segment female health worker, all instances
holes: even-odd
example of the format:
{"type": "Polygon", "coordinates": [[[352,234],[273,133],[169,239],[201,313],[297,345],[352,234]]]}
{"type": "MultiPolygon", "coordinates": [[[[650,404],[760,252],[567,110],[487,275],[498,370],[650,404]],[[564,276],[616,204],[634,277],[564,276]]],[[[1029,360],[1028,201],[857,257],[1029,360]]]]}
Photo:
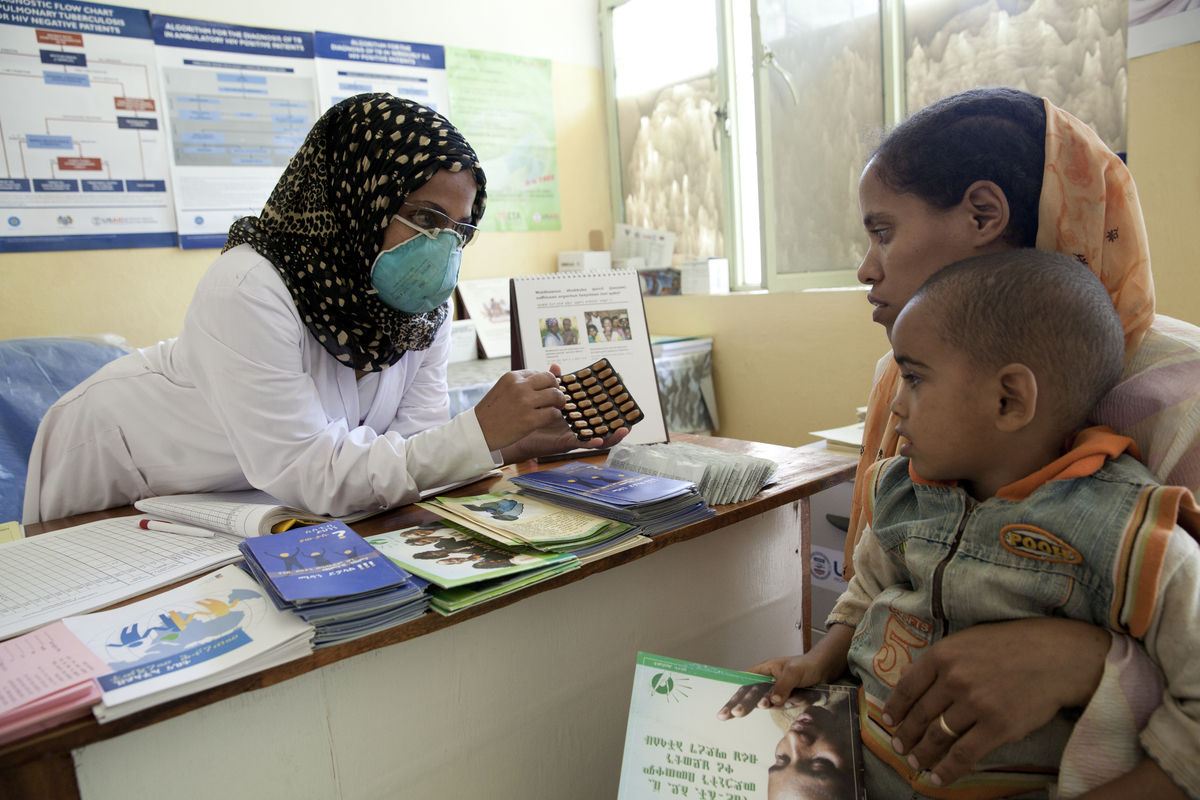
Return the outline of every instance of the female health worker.
{"type": "Polygon", "coordinates": [[[474,409],[450,419],[446,375],[450,338],[447,300],[457,282],[462,247],[474,237],[486,203],[485,176],[470,145],[446,119],[419,104],[384,94],[354,96],[334,106],[314,126],[258,217],[246,217],[232,225],[225,249],[198,284],[179,336],[116,360],[64,396],[45,414],[32,448],[23,517],[29,523],[128,504],[144,497],[181,493],[262,489],[285,503],[332,516],[413,502],[424,489],[471,477],[495,466],[577,446],[558,409],[565,401],[552,373],[523,371],[506,374],[474,409]]]}

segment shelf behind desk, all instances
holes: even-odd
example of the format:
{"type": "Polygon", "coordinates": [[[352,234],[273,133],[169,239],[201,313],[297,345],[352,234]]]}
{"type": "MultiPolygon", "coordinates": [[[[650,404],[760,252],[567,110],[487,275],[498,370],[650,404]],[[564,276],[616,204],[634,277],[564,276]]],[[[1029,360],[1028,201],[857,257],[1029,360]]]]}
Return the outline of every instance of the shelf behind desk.
{"type": "MultiPolygon", "coordinates": [[[[854,461],[847,457],[737,441],[684,435],[672,438],[771,458],[781,464],[775,483],[747,502],[719,507],[716,517],[656,536],[650,545],[623,552],[451,617],[430,613],[413,622],[315,653],[292,663],[101,726],[89,718],[0,749],[0,797],[179,798],[572,797],[615,797],[636,652],[640,650],[739,669],[807,646],[809,613],[807,497],[853,477],[854,461]]],[[[364,536],[434,520],[433,514],[409,505],[353,525],[364,536]]],[[[32,534],[134,510],[121,509],[29,527],[32,534]]],[[[504,469],[507,476],[538,469],[532,462],[504,469]]],[[[453,492],[462,495],[485,492],[489,481],[453,492]]]]}

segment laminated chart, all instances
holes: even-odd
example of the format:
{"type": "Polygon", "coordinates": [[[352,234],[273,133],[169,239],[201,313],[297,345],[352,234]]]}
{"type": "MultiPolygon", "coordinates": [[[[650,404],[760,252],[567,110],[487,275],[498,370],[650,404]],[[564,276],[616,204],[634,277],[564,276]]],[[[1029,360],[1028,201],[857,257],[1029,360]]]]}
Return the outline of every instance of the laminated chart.
{"type": "Polygon", "coordinates": [[[167,147],[161,120],[150,17],[148,11],[90,3],[50,2],[29,3],[0,0],[0,221],[0,252],[175,246],[175,217],[168,185],[167,147]]]}
{"type": "Polygon", "coordinates": [[[385,40],[317,31],[313,37],[321,105],[323,111],[351,96],[366,93],[385,92],[420,103],[437,112],[447,116],[448,100],[444,50],[443,46],[385,40]]]}
{"type": "Polygon", "coordinates": [[[313,60],[312,33],[249,27],[156,15],[152,22],[162,86],[162,102],[169,138],[170,164],[181,248],[223,247],[230,224],[243,216],[258,215],[286,166],[319,116],[313,60]]]}
{"type": "Polygon", "coordinates": [[[557,152],[550,60],[448,47],[446,59],[451,107],[449,117],[476,150],[488,180],[488,207],[480,228],[485,231],[562,230],[557,164],[557,152]]]}

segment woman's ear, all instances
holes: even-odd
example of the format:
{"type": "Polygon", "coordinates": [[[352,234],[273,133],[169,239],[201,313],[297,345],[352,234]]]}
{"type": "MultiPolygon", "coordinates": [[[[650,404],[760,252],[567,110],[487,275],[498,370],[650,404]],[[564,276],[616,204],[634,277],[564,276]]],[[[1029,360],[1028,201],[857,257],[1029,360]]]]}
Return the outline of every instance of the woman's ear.
{"type": "Polygon", "coordinates": [[[1003,244],[1003,236],[1008,226],[1010,218],[1010,210],[1007,198],[1003,190],[994,182],[987,180],[979,180],[970,185],[964,193],[960,207],[971,219],[971,231],[977,247],[985,247],[998,242],[1003,244]]]}
{"type": "Polygon", "coordinates": [[[998,390],[995,423],[998,430],[1007,433],[1014,433],[1032,422],[1037,413],[1038,389],[1036,377],[1030,368],[1023,364],[1013,363],[1003,367],[996,373],[994,384],[998,390]]]}

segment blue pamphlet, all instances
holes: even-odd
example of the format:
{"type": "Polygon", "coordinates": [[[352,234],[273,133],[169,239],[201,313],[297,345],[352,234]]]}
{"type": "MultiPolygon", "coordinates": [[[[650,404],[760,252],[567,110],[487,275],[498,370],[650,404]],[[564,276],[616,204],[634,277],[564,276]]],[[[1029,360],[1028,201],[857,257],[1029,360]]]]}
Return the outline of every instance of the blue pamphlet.
{"type": "Polygon", "coordinates": [[[619,508],[640,505],[647,505],[688,494],[696,488],[694,483],[579,462],[572,462],[561,466],[516,477],[512,482],[523,487],[537,489],[549,493],[570,495],[596,503],[619,508]]]}
{"type": "Polygon", "coordinates": [[[409,574],[380,553],[339,520],[317,525],[292,529],[282,533],[245,539],[239,546],[257,577],[266,579],[263,585],[286,604],[303,603],[372,592],[403,584],[409,580],[409,574]]]}

